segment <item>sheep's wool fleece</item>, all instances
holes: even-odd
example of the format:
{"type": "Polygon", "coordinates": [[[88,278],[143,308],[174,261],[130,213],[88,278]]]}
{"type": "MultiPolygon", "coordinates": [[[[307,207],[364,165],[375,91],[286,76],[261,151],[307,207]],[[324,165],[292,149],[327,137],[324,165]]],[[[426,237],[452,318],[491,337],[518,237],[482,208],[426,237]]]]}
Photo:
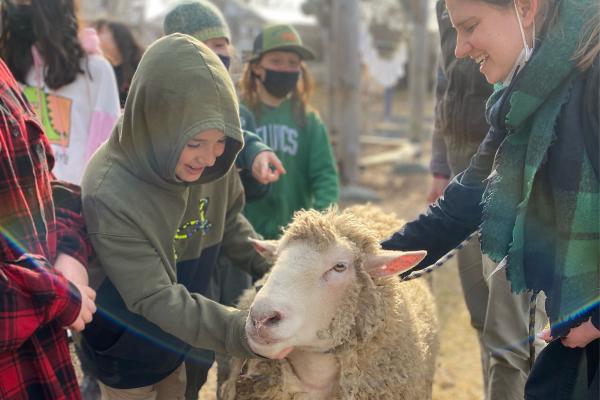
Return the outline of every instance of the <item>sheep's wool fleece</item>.
{"type": "MultiPolygon", "coordinates": [[[[365,271],[357,271],[357,286],[352,289],[362,297],[367,297],[367,301],[360,301],[358,311],[354,302],[341,309],[336,321],[353,321],[346,326],[336,326],[332,328],[340,344],[334,351],[340,370],[339,382],[331,399],[371,399],[396,400],[409,399],[422,400],[431,398],[435,363],[438,347],[436,311],[433,298],[426,282],[419,280],[401,282],[395,277],[372,280],[365,271]]],[[[285,360],[242,359],[234,358],[231,363],[231,375],[220,389],[223,399],[254,400],[262,399],[279,400],[302,399],[302,394],[290,392],[288,383],[294,381],[288,376],[290,369],[284,367],[285,360]]],[[[312,211],[312,215],[334,224],[333,229],[343,226],[347,229],[360,229],[364,226],[363,232],[353,232],[352,236],[362,241],[359,248],[379,248],[379,241],[401,226],[402,222],[370,205],[353,207],[342,212],[344,217],[336,223],[331,210],[322,214],[312,211]],[[358,223],[347,223],[353,220],[358,223]]],[[[251,287],[241,298],[239,308],[249,309],[257,291],[251,287]]],[[[293,226],[293,221],[287,231],[293,226]]]]}

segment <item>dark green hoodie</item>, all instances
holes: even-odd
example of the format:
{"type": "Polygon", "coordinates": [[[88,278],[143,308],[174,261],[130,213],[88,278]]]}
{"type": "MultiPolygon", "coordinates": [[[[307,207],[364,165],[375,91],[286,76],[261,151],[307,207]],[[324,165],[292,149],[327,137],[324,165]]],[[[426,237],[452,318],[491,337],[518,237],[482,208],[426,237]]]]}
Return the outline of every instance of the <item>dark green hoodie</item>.
{"type": "Polygon", "coordinates": [[[191,346],[244,356],[251,354],[244,335],[245,313],[218,304],[202,296],[214,267],[218,253],[222,251],[239,265],[248,267],[254,276],[264,273],[268,264],[255,253],[247,239],[254,231],[240,212],[243,207],[243,194],[238,175],[231,167],[243,143],[235,91],[227,72],[218,58],[200,42],[186,35],[174,34],[158,40],[146,51],[135,74],[122,117],[109,140],[95,153],[86,169],[82,186],[84,216],[97,259],[90,268],[90,283],[97,292],[98,311],[83,333],[82,344],[84,361],[103,383],[116,388],[131,388],[149,385],[160,381],[178,367],[191,346]],[[192,184],[181,182],[175,177],[175,168],[183,148],[193,136],[210,129],[222,130],[226,136],[225,153],[192,184]]]}

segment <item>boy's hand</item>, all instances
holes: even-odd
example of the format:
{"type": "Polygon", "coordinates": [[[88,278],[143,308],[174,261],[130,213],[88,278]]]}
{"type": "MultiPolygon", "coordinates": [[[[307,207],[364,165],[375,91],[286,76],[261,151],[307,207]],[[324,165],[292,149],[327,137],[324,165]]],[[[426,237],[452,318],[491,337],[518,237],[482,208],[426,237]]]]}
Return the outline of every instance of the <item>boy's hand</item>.
{"type": "Polygon", "coordinates": [[[286,171],[278,157],[271,151],[263,151],[258,153],[252,164],[252,175],[260,184],[266,184],[277,181],[280,175],[286,173],[286,171]]]}
{"type": "Polygon", "coordinates": [[[79,314],[73,323],[67,327],[73,331],[78,332],[84,330],[86,324],[92,321],[92,316],[96,311],[96,307],[94,302],[96,295],[95,291],[89,287],[81,285],[75,284],[80,293],[81,297],[81,306],[79,314]]]}

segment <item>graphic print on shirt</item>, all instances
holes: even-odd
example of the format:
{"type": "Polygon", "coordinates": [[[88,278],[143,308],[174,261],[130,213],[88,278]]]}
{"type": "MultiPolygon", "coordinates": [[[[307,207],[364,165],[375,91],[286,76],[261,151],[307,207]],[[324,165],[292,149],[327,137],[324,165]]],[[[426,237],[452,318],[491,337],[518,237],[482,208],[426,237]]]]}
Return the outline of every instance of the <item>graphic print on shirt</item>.
{"type": "Polygon", "coordinates": [[[207,234],[210,229],[212,225],[208,220],[206,216],[209,204],[209,198],[203,198],[199,201],[198,210],[198,219],[193,220],[185,223],[178,229],[174,239],[177,240],[188,239],[198,232],[202,232],[202,234],[207,234]]]}
{"type": "Polygon", "coordinates": [[[71,127],[71,115],[73,102],[72,99],[45,92],[36,87],[24,86],[24,93],[27,99],[34,109],[41,120],[45,132],[51,144],[55,144],[65,148],[69,146],[71,127]]]}
{"type": "Polygon", "coordinates": [[[257,127],[256,132],[268,146],[270,146],[275,152],[279,152],[295,156],[298,150],[298,132],[297,130],[286,125],[276,124],[268,124],[268,125],[257,127]]]}

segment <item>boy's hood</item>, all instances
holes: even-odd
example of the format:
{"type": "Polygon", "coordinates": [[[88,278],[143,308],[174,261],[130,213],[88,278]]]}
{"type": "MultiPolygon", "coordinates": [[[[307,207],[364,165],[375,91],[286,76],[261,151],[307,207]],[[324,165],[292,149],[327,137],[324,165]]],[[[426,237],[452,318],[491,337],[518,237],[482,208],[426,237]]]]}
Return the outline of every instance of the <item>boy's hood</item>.
{"type": "Polygon", "coordinates": [[[215,164],[204,171],[200,179],[192,184],[211,182],[222,177],[231,167],[243,144],[239,118],[237,97],[227,70],[217,56],[204,44],[190,36],[176,33],[162,38],[153,43],[144,54],[133,78],[123,114],[109,144],[116,150],[117,155],[137,177],[152,184],[166,188],[189,185],[179,181],[175,175],[175,168],[184,147],[189,140],[199,133],[212,129],[221,130],[227,137],[224,155],[217,158],[215,164]]]}

